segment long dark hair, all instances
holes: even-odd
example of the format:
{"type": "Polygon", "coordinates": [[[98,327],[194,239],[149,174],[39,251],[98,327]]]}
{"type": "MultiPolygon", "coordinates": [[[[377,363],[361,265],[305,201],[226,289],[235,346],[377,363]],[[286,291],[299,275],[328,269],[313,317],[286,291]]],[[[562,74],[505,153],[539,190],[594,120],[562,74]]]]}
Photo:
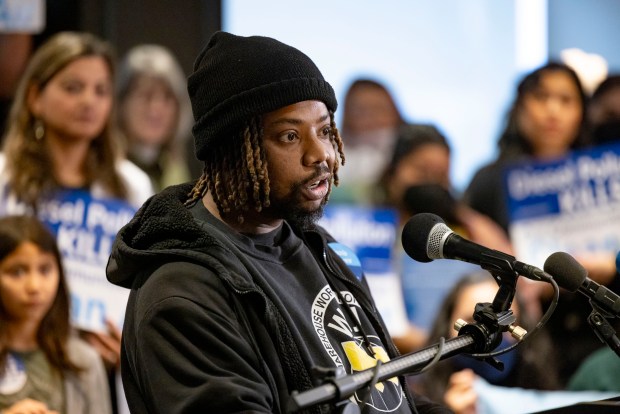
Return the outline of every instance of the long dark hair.
{"type": "MultiPolygon", "coordinates": [[[[70,301],[67,284],[61,260],[61,256],[55,238],[41,222],[33,216],[7,216],[0,219],[0,261],[3,260],[24,242],[31,242],[38,246],[41,250],[54,256],[59,270],[59,283],[56,295],[51,307],[40,323],[37,333],[37,342],[52,366],[60,371],[66,370],[76,372],[80,370],[70,359],[67,348],[67,344],[70,333],[70,301]]],[[[3,303],[0,299],[0,373],[4,368],[8,351],[8,340],[6,328],[9,317],[3,303]]]]}
{"type": "Polygon", "coordinates": [[[572,68],[562,63],[554,62],[550,62],[526,75],[518,84],[516,97],[508,113],[506,126],[501,135],[498,143],[500,160],[520,155],[532,155],[532,150],[531,145],[524,136],[521,130],[518,121],[519,112],[522,108],[524,99],[527,95],[537,90],[540,86],[542,77],[547,74],[560,72],[568,75],[572,80],[578,89],[581,106],[581,122],[579,130],[570,148],[575,149],[584,147],[590,143],[588,122],[586,117],[587,103],[587,97],[577,74],[572,68]]]}
{"type": "MultiPolygon", "coordinates": [[[[17,198],[36,210],[41,198],[47,196],[59,187],[57,176],[53,171],[51,158],[43,139],[37,139],[34,132],[37,121],[28,104],[28,94],[32,87],[42,91],[54,77],[69,64],[83,57],[101,57],[108,66],[112,83],[115,78],[115,55],[111,44],[89,33],[75,32],[60,32],[53,36],[40,47],[31,58],[18,86],[9,116],[3,150],[6,157],[6,171],[9,181],[10,189],[16,194],[17,198]]],[[[120,157],[117,132],[112,109],[111,114],[99,135],[91,143],[85,165],[88,184],[99,181],[105,189],[118,198],[127,198],[127,189],[116,169],[116,163],[120,157]]]]}
{"type": "MultiPolygon", "coordinates": [[[[510,352],[518,352],[519,362],[518,368],[511,376],[504,385],[508,386],[542,390],[552,390],[560,388],[556,366],[553,356],[550,339],[545,331],[539,331],[526,342],[510,352]]],[[[428,345],[436,344],[441,337],[448,338],[454,322],[451,318],[460,295],[465,288],[493,280],[491,275],[486,272],[479,272],[466,275],[457,282],[446,296],[437,315],[428,337],[428,345]]],[[[419,392],[436,401],[443,401],[450,375],[457,370],[449,359],[448,359],[440,362],[416,380],[416,385],[419,392]]],[[[536,323],[527,313],[517,294],[515,300],[519,310],[517,324],[529,331],[533,329],[536,323]]]]}

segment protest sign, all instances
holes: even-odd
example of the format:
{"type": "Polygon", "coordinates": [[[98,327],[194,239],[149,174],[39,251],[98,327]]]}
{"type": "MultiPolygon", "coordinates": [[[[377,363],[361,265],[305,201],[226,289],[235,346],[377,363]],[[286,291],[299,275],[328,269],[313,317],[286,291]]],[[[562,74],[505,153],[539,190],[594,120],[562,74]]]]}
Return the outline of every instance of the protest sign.
{"type": "Polygon", "coordinates": [[[118,326],[122,326],[129,290],[111,284],[106,280],[105,270],[114,240],[119,229],[132,218],[136,210],[124,201],[113,199],[98,199],[91,197],[87,191],[79,190],[70,190],[58,193],[54,199],[41,202],[38,214],[39,219],[48,225],[57,238],[57,243],[62,257],[71,295],[71,311],[72,321],[78,328],[100,331],[106,331],[103,318],[109,318],[118,326]]]}
{"type": "Polygon", "coordinates": [[[573,255],[588,253],[617,252],[620,248],[620,145],[614,144],[573,152],[564,158],[552,161],[533,161],[511,165],[504,173],[504,183],[506,190],[510,220],[510,232],[516,255],[519,260],[539,267],[543,266],[547,257],[554,252],[563,251],[573,255]]]}
{"type": "Polygon", "coordinates": [[[324,214],[319,223],[330,232],[340,245],[346,246],[352,250],[359,260],[377,307],[389,330],[392,335],[399,335],[404,333],[407,328],[407,320],[404,308],[400,279],[393,266],[393,252],[396,241],[397,223],[397,214],[394,210],[342,204],[335,204],[326,207],[324,214]]]}

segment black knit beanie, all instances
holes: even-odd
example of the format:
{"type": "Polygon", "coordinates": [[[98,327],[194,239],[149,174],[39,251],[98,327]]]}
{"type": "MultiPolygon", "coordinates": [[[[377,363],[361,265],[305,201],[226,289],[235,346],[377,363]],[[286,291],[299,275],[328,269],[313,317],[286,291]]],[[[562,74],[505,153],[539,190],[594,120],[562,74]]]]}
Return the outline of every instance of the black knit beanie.
{"type": "Polygon", "coordinates": [[[223,32],[216,32],[194,62],[194,71],[188,79],[188,89],[195,121],[193,129],[196,155],[199,160],[205,160],[207,154],[214,144],[235,134],[254,116],[270,112],[295,103],[308,100],[318,100],[324,102],[329,110],[336,111],[337,101],[332,87],[324,79],[320,71],[309,57],[300,51],[271,38],[258,36],[242,37],[223,32]]]}

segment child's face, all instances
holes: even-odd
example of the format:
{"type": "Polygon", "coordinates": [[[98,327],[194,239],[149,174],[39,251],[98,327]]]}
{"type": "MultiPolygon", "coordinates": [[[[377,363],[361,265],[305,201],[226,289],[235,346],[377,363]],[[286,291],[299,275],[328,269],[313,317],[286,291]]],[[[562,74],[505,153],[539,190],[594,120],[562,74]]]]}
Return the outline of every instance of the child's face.
{"type": "Polygon", "coordinates": [[[59,283],[59,268],[55,256],[51,253],[42,251],[37,245],[31,242],[23,242],[0,262],[0,298],[11,321],[19,324],[28,323],[40,323],[52,305],[56,295],[59,283]]]}

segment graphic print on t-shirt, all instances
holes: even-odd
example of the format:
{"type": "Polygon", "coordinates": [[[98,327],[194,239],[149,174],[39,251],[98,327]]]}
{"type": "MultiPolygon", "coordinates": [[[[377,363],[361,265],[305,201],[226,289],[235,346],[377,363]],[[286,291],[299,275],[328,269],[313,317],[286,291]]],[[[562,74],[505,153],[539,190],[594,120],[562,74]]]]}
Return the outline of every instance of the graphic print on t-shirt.
{"type": "MultiPolygon", "coordinates": [[[[357,301],[349,291],[340,291],[341,298],[334,292],[330,286],[326,285],[317,295],[313,302],[311,313],[314,329],[327,354],[337,367],[343,367],[348,374],[374,367],[378,361],[387,362],[389,358],[379,338],[374,335],[366,335],[373,353],[368,351],[364,336],[360,329],[361,322],[359,313],[361,309],[357,301]],[[356,320],[351,320],[344,306],[348,306],[356,320]]],[[[392,412],[398,409],[404,401],[403,391],[397,378],[393,378],[375,385],[368,400],[368,404],[378,412],[392,412]]],[[[356,393],[355,402],[361,402],[360,398],[356,393]]]]}

